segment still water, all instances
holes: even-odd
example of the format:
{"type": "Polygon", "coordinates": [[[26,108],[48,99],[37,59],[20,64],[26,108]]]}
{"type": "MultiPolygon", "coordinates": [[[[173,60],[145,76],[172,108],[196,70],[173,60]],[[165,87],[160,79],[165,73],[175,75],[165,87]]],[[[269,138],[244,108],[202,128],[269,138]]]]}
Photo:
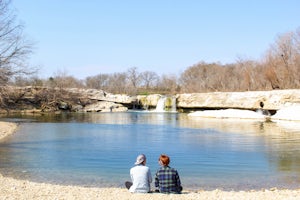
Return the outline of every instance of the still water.
{"type": "Polygon", "coordinates": [[[2,120],[19,122],[20,126],[18,131],[0,142],[0,173],[7,176],[41,182],[90,186],[113,187],[123,187],[123,182],[130,180],[129,170],[133,165],[138,154],[143,153],[147,155],[147,164],[150,168],[153,176],[159,166],[157,161],[160,154],[164,153],[169,155],[171,159],[171,166],[178,170],[184,189],[203,189],[246,190],[276,187],[281,188],[299,188],[300,178],[300,123],[286,122],[265,122],[242,120],[189,118],[186,114],[171,113],[127,112],[125,113],[81,113],[35,116],[15,116],[2,118],[2,120]]]}

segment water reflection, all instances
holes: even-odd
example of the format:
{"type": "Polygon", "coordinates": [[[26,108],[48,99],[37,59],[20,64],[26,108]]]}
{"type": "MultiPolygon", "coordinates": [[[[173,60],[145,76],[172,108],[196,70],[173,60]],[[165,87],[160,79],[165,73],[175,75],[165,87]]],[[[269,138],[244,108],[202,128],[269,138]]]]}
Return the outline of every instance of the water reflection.
{"type": "MultiPolygon", "coordinates": [[[[266,122],[251,120],[243,120],[203,118],[190,118],[189,116],[189,120],[179,120],[180,126],[207,129],[214,129],[224,133],[224,134],[231,133],[235,133],[241,135],[247,134],[245,135],[252,136],[247,139],[253,139],[253,143],[257,143],[257,136],[260,136],[264,140],[266,151],[266,155],[271,166],[275,166],[276,170],[283,171],[287,171],[299,174],[300,170],[300,122],[290,121],[286,121],[266,122]]],[[[241,142],[237,136],[237,141],[232,141],[232,145],[237,144],[235,145],[240,146],[241,142]]],[[[252,148],[256,148],[253,145],[252,148]]]]}
{"type": "Polygon", "coordinates": [[[160,153],[168,153],[171,157],[171,164],[180,170],[183,182],[186,188],[197,188],[212,189],[216,188],[231,189],[258,189],[262,187],[298,187],[300,180],[300,129],[299,124],[292,122],[264,122],[252,120],[239,120],[203,118],[190,118],[186,114],[166,113],[129,112],[125,113],[69,113],[57,115],[6,116],[5,120],[22,122],[21,129],[15,134],[6,138],[0,144],[0,172],[7,175],[18,176],[35,180],[65,183],[107,186],[121,186],[124,180],[129,178],[128,171],[138,153],[146,153],[148,157],[148,164],[154,172],[157,167],[157,158],[160,153]]]}
{"type": "Polygon", "coordinates": [[[139,124],[143,123],[148,124],[168,124],[172,123],[176,126],[176,119],[177,113],[168,113],[142,112],[138,112],[131,111],[133,112],[113,113],[76,113],[48,114],[10,115],[2,115],[3,120],[7,121],[20,122],[47,122],[64,123],[68,122],[68,123],[72,122],[81,123],[90,123],[113,124],[135,124],[139,123],[139,124]]]}

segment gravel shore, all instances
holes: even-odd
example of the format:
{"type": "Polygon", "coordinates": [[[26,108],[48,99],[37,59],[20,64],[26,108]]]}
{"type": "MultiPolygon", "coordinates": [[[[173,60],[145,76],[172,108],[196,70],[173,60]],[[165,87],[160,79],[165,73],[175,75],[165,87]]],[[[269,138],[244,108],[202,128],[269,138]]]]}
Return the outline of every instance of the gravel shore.
{"type": "MultiPolygon", "coordinates": [[[[281,190],[274,188],[269,190],[251,191],[223,191],[219,190],[205,191],[183,191],[183,194],[161,194],[157,193],[141,194],[131,194],[126,188],[92,188],[76,186],[68,186],[40,183],[36,183],[25,180],[18,180],[7,177],[3,177],[0,173],[0,200],[11,200],[16,199],[20,200],[27,199],[35,200],[41,199],[46,200],[50,199],[52,200],[56,199],[65,200],[80,200],[109,199],[115,200],[120,199],[156,200],[183,199],[191,200],[196,199],[220,199],[225,200],[258,199],[279,200],[300,199],[300,188],[296,190],[281,190]]],[[[13,133],[16,129],[17,125],[13,123],[0,122],[0,142],[6,136],[13,133]]]]}
{"type": "Polygon", "coordinates": [[[277,200],[300,199],[300,190],[276,190],[278,189],[255,191],[239,191],[239,192],[215,190],[211,191],[199,191],[195,192],[183,191],[183,194],[161,194],[157,193],[141,194],[131,194],[126,188],[91,188],[75,186],[65,186],[31,182],[24,180],[18,180],[0,176],[0,199],[7,200],[18,199],[22,200],[28,199],[35,200],[41,199],[46,200],[50,199],[71,200],[85,200],[108,199],[115,200],[119,199],[146,200],[160,200],[158,199],[167,200],[172,199],[176,200],[183,199],[189,200],[198,199],[220,199],[224,200],[259,199],[277,200]]]}

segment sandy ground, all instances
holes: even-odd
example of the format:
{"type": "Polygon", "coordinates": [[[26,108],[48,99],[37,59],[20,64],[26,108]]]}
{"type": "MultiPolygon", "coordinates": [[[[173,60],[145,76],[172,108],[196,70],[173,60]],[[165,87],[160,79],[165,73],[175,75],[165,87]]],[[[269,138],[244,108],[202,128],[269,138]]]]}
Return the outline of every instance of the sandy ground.
{"type": "MultiPolygon", "coordinates": [[[[17,199],[20,200],[31,199],[36,200],[40,199],[45,200],[51,199],[52,200],[83,200],[106,199],[119,200],[117,199],[148,200],[155,200],[160,199],[167,200],[172,199],[176,200],[183,199],[189,200],[198,199],[204,199],[209,200],[214,199],[227,200],[258,199],[279,200],[300,199],[300,188],[296,190],[279,190],[275,188],[267,190],[253,191],[223,191],[219,190],[205,191],[183,191],[183,194],[161,194],[157,193],[141,194],[131,194],[126,188],[91,188],[76,186],[68,186],[56,185],[41,183],[36,183],[25,180],[17,180],[12,178],[4,177],[0,173],[0,200],[13,200],[17,199]]],[[[0,142],[6,136],[13,133],[16,130],[17,126],[12,123],[0,122],[0,142]]]]}
{"type": "Polygon", "coordinates": [[[255,191],[239,191],[239,192],[215,190],[211,191],[200,191],[194,192],[184,191],[183,194],[161,194],[157,193],[141,194],[131,194],[127,189],[121,188],[88,188],[76,186],[64,186],[30,182],[25,180],[17,180],[10,178],[0,176],[0,199],[6,200],[19,199],[41,199],[46,200],[50,199],[69,200],[86,200],[107,199],[116,200],[120,199],[145,200],[157,200],[161,199],[166,200],[172,199],[176,200],[183,199],[189,200],[198,199],[210,199],[235,200],[250,199],[277,200],[300,199],[300,190],[276,190],[278,189],[255,191]]]}

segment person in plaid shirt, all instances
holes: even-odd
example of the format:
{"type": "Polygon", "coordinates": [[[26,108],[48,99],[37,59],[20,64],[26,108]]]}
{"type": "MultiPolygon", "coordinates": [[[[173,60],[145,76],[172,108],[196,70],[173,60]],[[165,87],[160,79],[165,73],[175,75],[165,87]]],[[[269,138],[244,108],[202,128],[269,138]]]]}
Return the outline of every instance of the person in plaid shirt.
{"type": "Polygon", "coordinates": [[[155,187],[158,189],[155,191],[158,191],[162,193],[181,193],[182,189],[181,182],[179,176],[179,175],[176,169],[172,168],[169,166],[170,160],[169,156],[162,154],[159,158],[159,163],[161,166],[157,171],[155,175],[155,187]]]}

